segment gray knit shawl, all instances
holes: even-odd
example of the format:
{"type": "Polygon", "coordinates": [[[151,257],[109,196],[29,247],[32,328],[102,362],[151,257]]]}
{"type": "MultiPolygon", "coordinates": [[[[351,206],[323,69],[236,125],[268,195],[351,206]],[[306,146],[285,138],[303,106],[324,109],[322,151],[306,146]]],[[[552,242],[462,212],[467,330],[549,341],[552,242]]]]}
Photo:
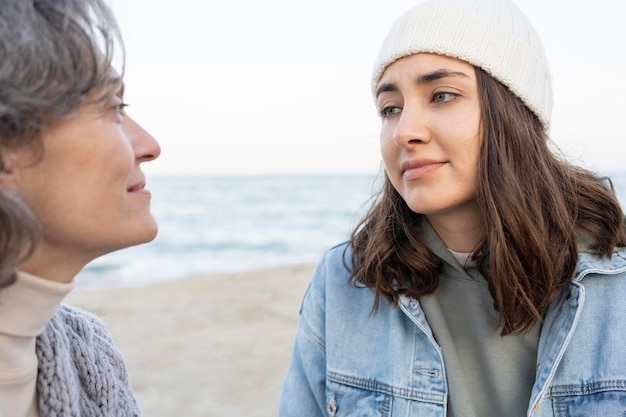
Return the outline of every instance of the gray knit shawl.
{"type": "Polygon", "coordinates": [[[40,412],[42,417],[132,417],[140,415],[139,409],[130,387],[127,371],[121,354],[116,349],[101,320],[90,314],[72,307],[61,305],[46,327],[43,333],[37,338],[36,349],[38,360],[38,371],[37,384],[40,412]]]}

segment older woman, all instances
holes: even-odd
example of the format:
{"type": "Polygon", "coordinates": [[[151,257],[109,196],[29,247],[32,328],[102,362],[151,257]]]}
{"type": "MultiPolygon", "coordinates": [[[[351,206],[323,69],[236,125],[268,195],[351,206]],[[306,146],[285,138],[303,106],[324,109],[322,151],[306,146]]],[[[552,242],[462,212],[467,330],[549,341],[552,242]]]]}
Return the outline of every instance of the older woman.
{"type": "Polygon", "coordinates": [[[113,67],[113,58],[123,54],[118,28],[107,6],[100,0],[6,0],[0,11],[0,416],[130,416],[139,415],[122,358],[99,320],[79,310],[61,305],[64,296],[73,288],[75,275],[90,261],[106,253],[152,240],[157,234],[157,225],[150,212],[150,196],[139,164],[155,159],[160,153],[159,144],[124,111],[122,71],[113,67]]]}

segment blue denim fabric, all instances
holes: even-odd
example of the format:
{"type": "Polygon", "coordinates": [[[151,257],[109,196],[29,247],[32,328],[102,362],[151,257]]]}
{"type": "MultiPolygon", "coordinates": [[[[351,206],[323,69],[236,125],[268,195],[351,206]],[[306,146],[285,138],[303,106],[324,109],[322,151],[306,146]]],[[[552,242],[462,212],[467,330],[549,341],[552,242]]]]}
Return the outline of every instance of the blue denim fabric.
{"type": "MultiPolygon", "coordinates": [[[[403,296],[397,309],[382,301],[378,313],[372,314],[374,292],[366,288],[358,288],[348,283],[349,274],[343,263],[344,244],[330,250],[318,264],[303,300],[295,341],[292,361],[283,384],[279,405],[278,417],[353,416],[393,416],[446,417],[448,392],[445,368],[440,347],[436,343],[418,301],[403,296]]],[[[585,253],[580,254],[575,280],[553,302],[546,314],[539,341],[536,379],[527,414],[534,417],[626,416],[626,251],[620,249],[609,259],[585,253]]]]}

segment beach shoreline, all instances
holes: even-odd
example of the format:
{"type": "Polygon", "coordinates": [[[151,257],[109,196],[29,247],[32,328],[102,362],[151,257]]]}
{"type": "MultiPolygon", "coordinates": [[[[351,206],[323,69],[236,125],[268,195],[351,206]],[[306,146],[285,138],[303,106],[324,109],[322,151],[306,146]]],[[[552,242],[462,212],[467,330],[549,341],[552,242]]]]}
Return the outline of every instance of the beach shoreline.
{"type": "Polygon", "coordinates": [[[280,387],[290,359],[301,300],[315,266],[308,264],[247,272],[188,278],[138,286],[89,289],[76,289],[65,299],[66,303],[94,313],[103,320],[127,363],[132,384],[143,415],[154,417],[184,416],[188,417],[233,416],[265,417],[275,415],[280,387]]]}

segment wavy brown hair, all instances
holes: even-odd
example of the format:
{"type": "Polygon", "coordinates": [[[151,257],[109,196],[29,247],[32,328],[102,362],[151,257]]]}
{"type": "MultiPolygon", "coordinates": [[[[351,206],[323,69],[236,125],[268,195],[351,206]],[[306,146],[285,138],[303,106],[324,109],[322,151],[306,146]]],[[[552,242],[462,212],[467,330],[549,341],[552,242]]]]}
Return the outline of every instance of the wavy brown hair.
{"type": "MultiPolygon", "coordinates": [[[[551,149],[544,128],[538,118],[510,90],[479,68],[475,68],[480,99],[482,140],[477,170],[476,199],[481,213],[484,235],[473,255],[480,273],[486,278],[497,311],[502,335],[521,333],[530,329],[540,321],[550,303],[572,279],[577,262],[579,238],[581,230],[593,242],[590,249],[610,257],[615,247],[626,245],[626,226],[623,213],[609,180],[592,172],[570,164],[551,149]]],[[[375,289],[374,312],[382,298],[397,306],[401,294],[416,298],[436,291],[442,262],[421,240],[420,225],[423,215],[412,212],[384,173],[384,178],[381,190],[367,214],[357,225],[350,238],[352,283],[375,289]]]]}

